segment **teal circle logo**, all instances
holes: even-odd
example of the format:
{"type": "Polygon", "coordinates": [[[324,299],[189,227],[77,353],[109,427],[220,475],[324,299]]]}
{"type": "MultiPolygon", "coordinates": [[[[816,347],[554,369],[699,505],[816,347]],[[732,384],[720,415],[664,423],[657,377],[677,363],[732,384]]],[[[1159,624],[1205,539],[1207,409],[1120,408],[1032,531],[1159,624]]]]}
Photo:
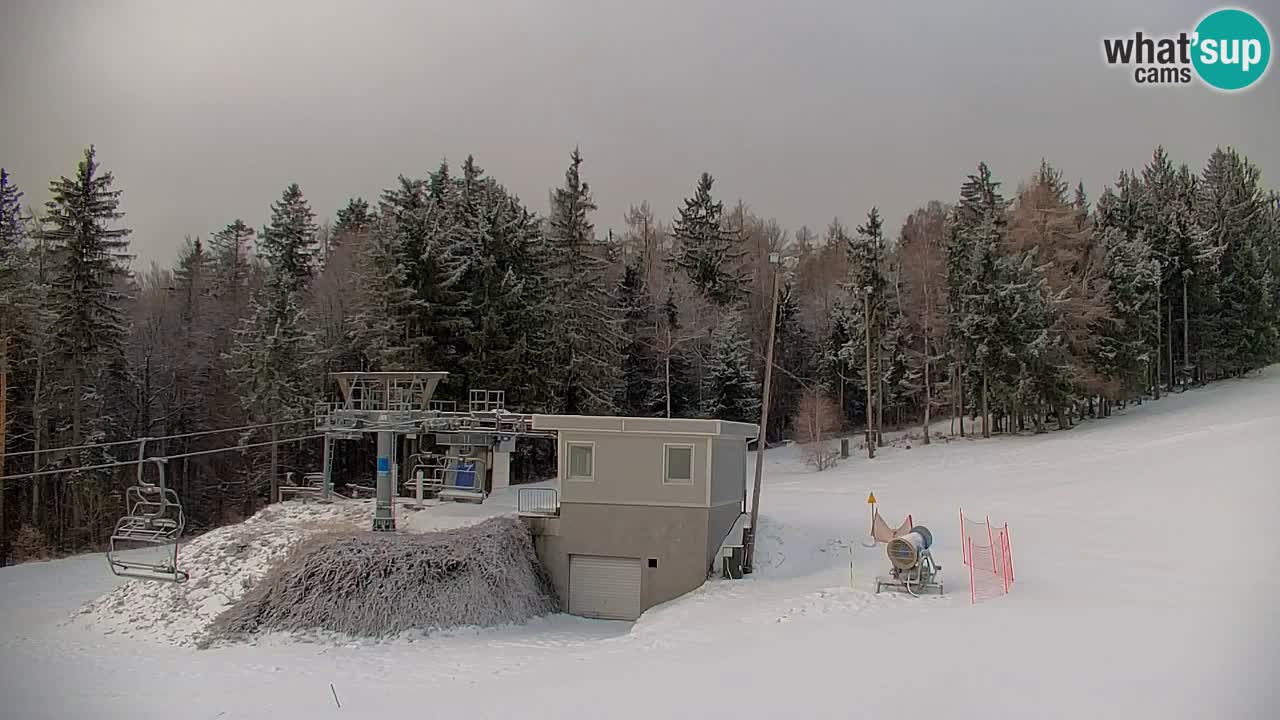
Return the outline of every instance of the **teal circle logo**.
{"type": "Polygon", "coordinates": [[[1192,63],[1201,79],[1211,87],[1226,91],[1240,90],[1249,87],[1262,78],[1268,67],[1271,51],[1269,34],[1261,21],[1248,12],[1237,9],[1220,9],[1204,17],[1196,27],[1192,63]]]}

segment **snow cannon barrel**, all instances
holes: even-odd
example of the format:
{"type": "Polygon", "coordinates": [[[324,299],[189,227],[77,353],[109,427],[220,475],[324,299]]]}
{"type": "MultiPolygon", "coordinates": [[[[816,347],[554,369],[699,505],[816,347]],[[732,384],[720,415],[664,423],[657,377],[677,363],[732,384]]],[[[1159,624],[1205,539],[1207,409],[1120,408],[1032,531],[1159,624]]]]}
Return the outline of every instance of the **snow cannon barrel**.
{"type": "Polygon", "coordinates": [[[932,546],[932,536],[929,530],[923,526],[915,526],[906,534],[892,539],[885,548],[892,566],[900,570],[907,570],[916,566],[919,562],[921,554],[932,546]]]}

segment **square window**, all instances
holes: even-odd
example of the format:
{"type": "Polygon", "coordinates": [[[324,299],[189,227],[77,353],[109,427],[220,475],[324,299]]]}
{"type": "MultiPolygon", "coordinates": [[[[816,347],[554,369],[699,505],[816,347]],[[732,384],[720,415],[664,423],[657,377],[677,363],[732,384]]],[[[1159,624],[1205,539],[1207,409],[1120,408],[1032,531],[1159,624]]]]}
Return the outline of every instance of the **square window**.
{"type": "Polygon", "coordinates": [[[655,558],[648,558],[648,568],[658,568],[658,560],[655,558]]]}
{"type": "Polygon", "coordinates": [[[568,455],[568,480],[593,480],[593,445],[585,443],[569,443],[567,447],[568,455]]]}
{"type": "Polygon", "coordinates": [[[686,445],[666,445],[665,450],[664,473],[664,483],[671,484],[692,484],[692,467],[693,447],[686,445]]]}

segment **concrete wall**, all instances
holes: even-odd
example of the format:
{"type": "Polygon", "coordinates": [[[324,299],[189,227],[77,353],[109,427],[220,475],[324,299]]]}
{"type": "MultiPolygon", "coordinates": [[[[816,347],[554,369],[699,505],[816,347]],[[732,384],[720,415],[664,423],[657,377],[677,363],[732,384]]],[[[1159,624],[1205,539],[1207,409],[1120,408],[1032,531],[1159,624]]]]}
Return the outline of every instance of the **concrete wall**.
{"type": "Polygon", "coordinates": [[[744,438],[725,437],[712,439],[712,484],[710,505],[715,506],[731,503],[742,503],[746,494],[746,442],[744,438]]]}
{"type": "Polygon", "coordinates": [[[745,507],[746,487],[746,439],[741,437],[720,437],[712,440],[711,473],[711,505],[708,522],[707,552],[708,562],[713,563],[723,541],[745,507]]]}
{"type": "Polygon", "coordinates": [[[705,550],[708,539],[708,509],[696,508],[567,503],[562,505],[560,518],[550,521],[530,522],[539,559],[550,575],[564,610],[568,610],[569,557],[574,554],[639,558],[642,570],[641,587],[641,607],[645,609],[678,597],[698,587],[706,580],[710,565],[705,550]],[[649,559],[657,559],[657,568],[649,567],[649,559]]]}
{"type": "Polygon", "coordinates": [[[561,503],[582,502],[704,507],[708,505],[708,469],[710,438],[691,436],[579,431],[560,431],[558,454],[561,503]],[[693,446],[692,482],[685,484],[664,484],[664,447],[668,444],[693,446]],[[568,480],[568,444],[575,442],[592,443],[594,448],[593,481],[568,480]]]}
{"type": "MultiPolygon", "coordinates": [[[[707,554],[708,567],[714,564],[721,545],[742,512],[741,504],[734,503],[711,508],[708,517],[707,554]]],[[[741,541],[739,536],[735,541],[741,541]]]]}

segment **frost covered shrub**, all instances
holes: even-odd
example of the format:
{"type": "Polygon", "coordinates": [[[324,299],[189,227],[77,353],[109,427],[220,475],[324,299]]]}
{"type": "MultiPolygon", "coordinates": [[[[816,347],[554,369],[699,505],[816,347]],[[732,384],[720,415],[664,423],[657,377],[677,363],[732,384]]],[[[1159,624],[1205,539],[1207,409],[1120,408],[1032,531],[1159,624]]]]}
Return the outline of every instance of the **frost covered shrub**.
{"type": "Polygon", "coordinates": [[[360,532],[320,536],[298,547],[237,604],[232,606],[214,623],[207,642],[221,638],[238,639],[259,631],[325,630],[366,637],[386,637],[407,630],[430,630],[464,626],[491,626],[521,622],[558,610],[558,603],[549,578],[537,560],[528,529],[516,518],[502,517],[461,529],[422,534],[360,532]]]}
{"type": "Polygon", "coordinates": [[[47,560],[51,555],[50,544],[46,536],[37,528],[25,524],[17,532],[11,548],[13,555],[14,561],[19,563],[36,560],[47,560]]]}

